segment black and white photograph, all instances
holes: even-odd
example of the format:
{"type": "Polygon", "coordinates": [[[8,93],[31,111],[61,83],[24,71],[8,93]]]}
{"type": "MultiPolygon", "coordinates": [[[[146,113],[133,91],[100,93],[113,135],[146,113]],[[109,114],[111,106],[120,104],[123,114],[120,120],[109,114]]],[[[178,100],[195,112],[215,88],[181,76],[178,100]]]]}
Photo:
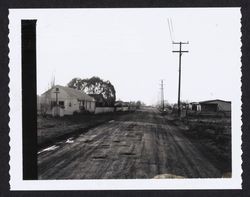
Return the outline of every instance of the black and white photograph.
{"type": "Polygon", "coordinates": [[[10,9],[9,19],[10,77],[16,80],[10,80],[10,185],[12,190],[32,189],[90,189],[107,189],[241,189],[241,44],[241,17],[240,8],[121,8],[119,9],[10,9]],[[21,93],[30,91],[22,87],[21,68],[30,67],[35,69],[27,75],[36,94],[31,95],[37,102],[26,102],[22,105],[21,93]],[[33,123],[21,119],[25,109],[34,106],[33,123]],[[29,158],[32,154],[26,154],[26,150],[32,153],[35,159],[34,168],[29,166],[29,158]],[[34,170],[36,175],[34,178],[24,178],[34,170]],[[33,126],[32,133],[20,129],[33,126]],[[30,135],[34,136],[33,140],[26,136],[30,135]]]}

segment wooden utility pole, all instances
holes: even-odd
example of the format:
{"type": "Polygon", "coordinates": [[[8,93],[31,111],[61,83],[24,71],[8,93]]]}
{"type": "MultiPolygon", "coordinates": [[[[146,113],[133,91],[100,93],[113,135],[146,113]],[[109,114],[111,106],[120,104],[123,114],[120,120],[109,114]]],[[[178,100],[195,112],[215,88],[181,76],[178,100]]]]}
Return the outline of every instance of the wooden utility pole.
{"type": "Polygon", "coordinates": [[[60,105],[58,103],[58,95],[60,92],[59,93],[59,88],[56,88],[54,93],[56,94],[56,106],[60,105]]]}
{"type": "Polygon", "coordinates": [[[178,92],[178,116],[181,117],[181,112],[180,99],[181,83],[181,59],[182,53],[186,53],[189,51],[186,51],[182,50],[182,44],[189,44],[189,42],[173,42],[173,44],[178,44],[179,46],[179,51],[171,51],[175,53],[179,53],[179,77],[178,92]]]}

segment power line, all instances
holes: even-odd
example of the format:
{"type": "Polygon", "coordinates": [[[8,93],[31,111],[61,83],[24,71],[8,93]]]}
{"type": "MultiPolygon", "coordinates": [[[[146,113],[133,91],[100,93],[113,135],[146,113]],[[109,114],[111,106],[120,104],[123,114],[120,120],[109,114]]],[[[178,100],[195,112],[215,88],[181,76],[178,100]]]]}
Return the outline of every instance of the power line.
{"type": "Polygon", "coordinates": [[[168,25],[170,38],[171,40],[172,48],[174,51],[174,47],[173,43],[175,38],[174,31],[173,27],[172,20],[171,18],[168,18],[168,25]]]}
{"type": "Polygon", "coordinates": [[[170,23],[172,32],[173,41],[175,39],[173,26],[171,17],[170,19],[170,23]]]}
{"type": "Polygon", "coordinates": [[[168,26],[170,34],[171,41],[173,42],[172,31],[171,30],[170,19],[168,17],[168,26]]]}

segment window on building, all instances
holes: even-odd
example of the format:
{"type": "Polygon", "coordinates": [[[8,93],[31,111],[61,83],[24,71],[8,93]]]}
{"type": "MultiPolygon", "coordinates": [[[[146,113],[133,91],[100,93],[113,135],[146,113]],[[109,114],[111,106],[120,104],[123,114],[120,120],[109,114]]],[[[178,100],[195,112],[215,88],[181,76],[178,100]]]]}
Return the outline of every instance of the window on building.
{"type": "Polygon", "coordinates": [[[61,108],[65,108],[64,103],[64,101],[59,101],[59,105],[61,108]]]}

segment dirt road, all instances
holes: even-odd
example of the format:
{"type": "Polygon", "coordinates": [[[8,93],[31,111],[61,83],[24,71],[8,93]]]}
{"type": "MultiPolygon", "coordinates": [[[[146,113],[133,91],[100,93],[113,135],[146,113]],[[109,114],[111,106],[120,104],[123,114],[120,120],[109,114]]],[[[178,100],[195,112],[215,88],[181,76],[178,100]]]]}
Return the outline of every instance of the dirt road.
{"type": "Polygon", "coordinates": [[[39,179],[109,179],[113,178],[117,179],[138,178],[151,178],[161,174],[172,174],[189,178],[198,178],[222,177],[221,172],[213,166],[187,138],[183,136],[179,128],[169,122],[154,108],[146,108],[130,114],[124,115],[88,131],[88,132],[80,135],[74,139],[70,138],[45,149],[41,150],[38,154],[38,169],[39,179]]]}

